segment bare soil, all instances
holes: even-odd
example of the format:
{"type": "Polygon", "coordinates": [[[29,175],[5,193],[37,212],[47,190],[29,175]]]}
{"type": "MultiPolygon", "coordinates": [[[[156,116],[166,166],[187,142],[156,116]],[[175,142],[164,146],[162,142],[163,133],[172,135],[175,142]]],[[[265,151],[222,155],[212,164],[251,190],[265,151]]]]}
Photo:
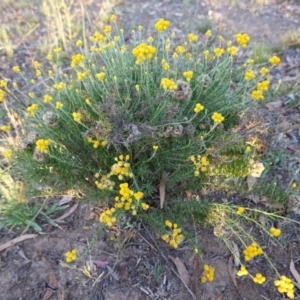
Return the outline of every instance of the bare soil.
{"type": "MultiPolygon", "coordinates": [[[[263,286],[254,284],[250,277],[237,278],[237,287],[229,276],[228,265],[230,254],[222,240],[215,235],[212,228],[197,227],[197,235],[203,258],[199,262],[191,247],[186,242],[177,250],[169,249],[152,230],[141,223],[123,230],[101,228],[97,220],[98,212],[97,201],[92,201],[88,204],[78,199],[74,199],[79,205],[75,212],[65,219],[60,228],[55,228],[42,223],[43,233],[32,239],[27,240],[0,252],[0,300],[37,300],[41,299],[90,300],[142,300],[146,299],[165,300],[197,299],[202,300],[256,300],[265,299],[274,300],[285,299],[276,290],[273,284],[276,275],[264,257],[250,264],[249,269],[252,273],[261,272],[266,275],[267,281],[263,286]],[[190,282],[185,286],[169,256],[178,257],[184,264],[190,276],[190,282]],[[204,262],[217,268],[214,282],[202,284],[199,280],[203,271],[204,262]],[[77,248],[78,258],[72,265],[64,263],[64,253],[73,248],[77,248]]],[[[209,19],[214,29],[227,36],[240,32],[248,32],[254,41],[264,41],[268,44],[278,44],[283,34],[292,30],[300,30],[300,1],[273,2],[262,6],[249,4],[250,1],[237,1],[237,5],[230,5],[224,1],[172,0],[149,1],[125,1],[112,9],[125,29],[132,29],[139,25],[143,25],[145,32],[150,35],[155,21],[161,17],[171,20],[179,41],[189,31],[201,30],[203,22],[209,19]]],[[[296,179],[295,172],[299,167],[300,157],[300,107],[290,105],[296,95],[290,95],[282,99],[273,99],[282,101],[282,105],[277,109],[272,111],[264,107],[240,126],[245,134],[258,133],[268,149],[275,151],[283,151],[285,159],[274,172],[269,172],[267,176],[279,179],[285,188],[296,179]]],[[[17,64],[24,68],[28,67],[34,58],[41,58],[35,47],[37,38],[45,38],[42,15],[37,12],[37,7],[30,6],[20,9],[12,5],[0,11],[0,19],[7,24],[25,22],[27,16],[36,15],[39,27],[20,42],[14,41],[18,45],[14,50],[14,55],[11,60],[5,52],[1,54],[0,75],[6,79],[15,81],[15,75],[9,71],[13,65],[17,64]]],[[[265,245],[264,251],[269,255],[280,274],[289,274],[289,264],[292,256],[296,264],[296,269],[300,269],[300,257],[299,228],[289,223],[282,223],[281,227],[286,234],[278,243],[265,236],[254,228],[249,228],[265,245]]],[[[300,52],[298,48],[291,48],[281,54],[283,63],[273,77],[293,84],[299,79],[300,63],[300,52]]],[[[1,230],[0,235],[0,246],[16,236],[16,231],[1,230]]],[[[93,16],[104,7],[94,1],[85,1],[93,16]]],[[[232,203],[245,205],[249,200],[239,197],[231,198],[232,203]]],[[[300,299],[300,293],[297,293],[295,299],[300,299]]],[[[295,214],[290,215],[294,218],[300,218],[295,214]]]]}

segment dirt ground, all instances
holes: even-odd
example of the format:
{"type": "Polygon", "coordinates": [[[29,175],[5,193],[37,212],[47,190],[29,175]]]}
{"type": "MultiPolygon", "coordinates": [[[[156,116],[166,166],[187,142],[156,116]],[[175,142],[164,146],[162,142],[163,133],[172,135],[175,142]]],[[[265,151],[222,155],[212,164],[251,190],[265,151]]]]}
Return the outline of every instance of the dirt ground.
{"type": "MultiPolygon", "coordinates": [[[[249,269],[253,272],[263,271],[268,281],[262,286],[253,283],[250,277],[237,278],[237,287],[229,276],[228,269],[230,254],[222,240],[215,236],[212,228],[197,227],[197,238],[203,257],[200,261],[187,243],[183,243],[179,249],[173,250],[167,247],[151,229],[142,224],[125,227],[124,231],[103,229],[97,220],[97,200],[92,200],[89,204],[75,198],[67,204],[72,207],[75,203],[79,204],[76,210],[59,224],[61,228],[55,228],[45,224],[40,224],[44,231],[33,238],[16,244],[0,253],[0,300],[38,300],[42,299],[77,300],[151,300],[185,299],[214,300],[276,300],[285,299],[276,290],[273,283],[275,274],[264,257],[250,264],[249,269]],[[217,271],[214,282],[202,284],[199,280],[203,271],[204,263],[214,266],[217,271]],[[170,256],[179,258],[184,264],[188,272],[190,279],[187,285],[183,283],[170,256]],[[78,258],[73,264],[65,264],[64,253],[73,248],[77,248],[78,258]]],[[[213,29],[227,36],[238,32],[248,32],[254,41],[264,41],[268,44],[278,44],[285,33],[300,30],[300,1],[269,1],[269,5],[253,5],[255,1],[179,0],[125,1],[113,8],[125,30],[134,28],[138,25],[143,25],[145,31],[151,35],[154,22],[161,17],[171,20],[178,39],[189,31],[200,30],[209,19],[213,29]]],[[[289,95],[282,99],[274,99],[282,102],[279,108],[272,110],[262,107],[240,127],[248,135],[254,130],[261,133],[261,137],[273,151],[282,150],[286,159],[276,172],[269,172],[267,176],[276,177],[286,186],[295,179],[294,172],[299,167],[300,157],[300,108],[289,105],[296,95],[289,95]]],[[[33,57],[37,57],[34,40],[45,35],[41,16],[34,7],[18,9],[6,6],[0,13],[0,18],[5,23],[24,22],[22,15],[35,15],[41,25],[14,49],[14,55],[11,60],[5,52],[1,54],[0,76],[10,80],[15,80],[15,75],[9,71],[13,65],[28,66],[33,57]]],[[[296,269],[300,270],[300,257],[299,228],[289,223],[281,223],[281,228],[288,234],[276,244],[268,237],[263,237],[262,233],[256,232],[264,241],[265,252],[269,255],[280,274],[289,274],[289,264],[292,256],[296,265],[296,269]]],[[[278,70],[273,74],[274,78],[293,83],[299,80],[300,62],[300,48],[291,48],[281,53],[282,63],[278,70]]],[[[15,237],[15,233],[4,230],[0,230],[0,246],[15,237]]],[[[85,1],[92,14],[104,8],[100,3],[91,0],[85,1]]],[[[245,204],[246,198],[233,197],[230,201],[235,204],[245,204]]],[[[299,219],[299,215],[291,214],[291,217],[299,219]]],[[[294,299],[300,299],[299,291],[294,299]]],[[[254,232],[258,229],[248,228],[254,232]]]]}

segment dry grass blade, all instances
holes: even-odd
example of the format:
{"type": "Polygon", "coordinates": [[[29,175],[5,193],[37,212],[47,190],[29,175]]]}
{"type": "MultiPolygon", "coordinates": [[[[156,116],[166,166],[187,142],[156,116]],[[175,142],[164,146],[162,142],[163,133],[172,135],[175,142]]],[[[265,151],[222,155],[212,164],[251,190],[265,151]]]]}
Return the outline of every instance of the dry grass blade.
{"type": "Polygon", "coordinates": [[[175,265],[180,276],[186,285],[188,285],[189,281],[189,277],[188,272],[185,266],[182,262],[178,257],[175,258],[169,255],[168,257],[170,258],[175,265]]]}
{"type": "Polygon", "coordinates": [[[47,290],[42,299],[43,300],[47,300],[52,296],[53,292],[52,288],[53,289],[56,288],[57,284],[56,277],[53,271],[50,271],[49,275],[49,279],[48,284],[51,289],[47,289],[47,290]]]}
{"type": "Polygon", "coordinates": [[[233,258],[234,257],[230,256],[227,267],[229,275],[231,279],[235,286],[236,288],[237,286],[237,281],[233,273],[233,258]]]}
{"type": "Polygon", "coordinates": [[[160,204],[160,208],[162,209],[164,205],[165,200],[165,196],[166,182],[168,181],[169,177],[169,173],[164,172],[162,175],[159,185],[160,204]]]}
{"type": "Polygon", "coordinates": [[[293,260],[291,260],[290,265],[290,270],[293,276],[297,282],[299,285],[300,283],[300,276],[298,272],[295,268],[295,264],[294,264],[293,260]]]}
{"type": "Polygon", "coordinates": [[[197,298],[198,296],[198,291],[199,293],[198,286],[198,281],[199,283],[198,277],[200,261],[200,259],[198,255],[195,255],[194,259],[193,270],[193,284],[194,294],[195,294],[197,298]]]}
{"type": "Polygon", "coordinates": [[[37,237],[37,234],[27,234],[16,238],[1,245],[0,246],[0,252],[16,244],[17,243],[21,242],[25,240],[37,237]]]}
{"type": "Polygon", "coordinates": [[[58,218],[54,219],[55,222],[57,222],[61,221],[70,215],[77,209],[78,205],[78,203],[75,204],[67,211],[61,216],[58,218]]]}

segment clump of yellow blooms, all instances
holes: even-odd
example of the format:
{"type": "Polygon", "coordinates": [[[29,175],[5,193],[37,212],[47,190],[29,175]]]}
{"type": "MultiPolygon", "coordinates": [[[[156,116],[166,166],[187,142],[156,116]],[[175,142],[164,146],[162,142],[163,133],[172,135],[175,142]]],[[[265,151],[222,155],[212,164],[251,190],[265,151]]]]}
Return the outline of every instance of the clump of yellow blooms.
{"type": "Polygon", "coordinates": [[[199,176],[200,172],[206,172],[208,169],[209,164],[209,160],[208,160],[207,156],[195,155],[197,156],[193,155],[188,158],[193,162],[195,168],[194,175],[195,177],[199,176]]]}
{"type": "Polygon", "coordinates": [[[238,207],[238,208],[236,212],[237,215],[240,215],[244,213],[245,209],[244,207],[238,207]]]}
{"type": "Polygon", "coordinates": [[[33,117],[38,109],[39,107],[39,105],[37,104],[33,104],[29,106],[29,108],[28,106],[26,110],[29,116],[29,117],[33,117]]]}
{"type": "Polygon", "coordinates": [[[21,72],[21,71],[20,67],[16,65],[17,66],[13,66],[12,69],[13,71],[17,73],[21,72]]]}
{"type": "Polygon", "coordinates": [[[63,82],[59,82],[54,84],[54,88],[59,91],[65,88],[66,86],[67,85],[63,82]]]}
{"type": "Polygon", "coordinates": [[[294,299],[294,285],[291,280],[292,279],[287,278],[286,276],[282,275],[279,280],[275,280],[274,283],[275,287],[276,286],[279,293],[286,293],[288,298],[293,299],[294,299]]]}
{"type": "Polygon", "coordinates": [[[56,110],[57,109],[61,109],[62,108],[64,104],[62,102],[58,101],[57,101],[55,105],[56,110]]]}
{"type": "Polygon", "coordinates": [[[3,154],[4,158],[8,159],[11,158],[12,154],[11,150],[7,149],[6,148],[3,152],[3,154]]]}
{"type": "Polygon", "coordinates": [[[269,69],[265,67],[262,67],[259,72],[260,72],[260,74],[264,76],[265,75],[269,72],[269,69]]]}
{"type": "Polygon", "coordinates": [[[204,106],[200,103],[196,103],[195,108],[194,106],[194,111],[196,114],[200,112],[204,109],[204,106]]]}
{"type": "Polygon", "coordinates": [[[198,36],[192,33],[191,33],[189,34],[188,35],[188,39],[189,43],[193,43],[197,41],[198,40],[198,36]]]}
{"type": "Polygon", "coordinates": [[[242,265],[240,269],[237,273],[237,277],[238,275],[239,277],[248,275],[249,273],[245,266],[242,265]]]}
{"type": "Polygon", "coordinates": [[[107,41],[107,37],[101,34],[100,32],[96,31],[93,36],[89,37],[91,38],[89,39],[95,43],[105,43],[107,41]]]}
{"type": "Polygon", "coordinates": [[[67,263],[69,263],[76,260],[77,258],[77,250],[75,249],[73,249],[65,253],[65,259],[67,263]]]}
{"type": "Polygon", "coordinates": [[[175,50],[177,52],[175,53],[182,54],[186,52],[186,51],[185,47],[181,45],[178,45],[175,50]]]}
{"type": "Polygon", "coordinates": [[[130,162],[129,164],[130,156],[128,155],[119,155],[119,157],[115,157],[115,159],[116,163],[112,165],[111,170],[112,171],[108,174],[111,176],[115,175],[116,177],[117,175],[119,180],[123,180],[125,175],[125,177],[127,177],[132,178],[133,176],[132,172],[130,170],[130,162]]]}
{"type": "Polygon", "coordinates": [[[257,243],[253,243],[247,247],[243,252],[244,256],[244,258],[246,261],[250,261],[253,258],[259,255],[263,254],[263,249],[256,244],[257,243]]]}
{"type": "Polygon", "coordinates": [[[270,80],[269,82],[269,80],[265,80],[261,82],[258,82],[257,86],[257,90],[264,91],[268,91],[269,87],[270,80]]]}
{"type": "Polygon", "coordinates": [[[208,281],[212,282],[214,280],[215,274],[215,268],[206,264],[204,266],[203,276],[202,274],[201,281],[202,283],[206,283],[208,281]]]}
{"type": "Polygon", "coordinates": [[[255,100],[260,100],[264,99],[263,91],[261,90],[253,90],[251,93],[251,97],[255,100]]]}
{"type": "Polygon", "coordinates": [[[209,37],[213,35],[212,34],[211,30],[207,30],[205,34],[205,35],[209,37]]]}
{"type": "Polygon", "coordinates": [[[248,81],[249,80],[251,80],[255,78],[255,73],[251,70],[247,70],[245,74],[244,79],[248,81]]]}
{"type": "Polygon", "coordinates": [[[219,57],[223,55],[224,53],[224,49],[220,48],[215,48],[214,51],[215,54],[219,57]]]}
{"type": "Polygon", "coordinates": [[[44,98],[44,102],[47,103],[51,102],[52,100],[52,96],[51,96],[47,94],[45,94],[43,100],[44,98]]]}
{"type": "Polygon", "coordinates": [[[222,114],[215,112],[214,112],[211,117],[212,120],[216,123],[222,123],[224,120],[225,119],[222,115],[222,114]]]}
{"type": "Polygon", "coordinates": [[[135,63],[138,64],[148,59],[151,59],[156,51],[156,48],[150,45],[145,44],[147,43],[142,43],[137,46],[138,47],[133,48],[132,53],[135,57],[136,59],[135,63]]]}
{"type": "Polygon", "coordinates": [[[162,238],[165,242],[169,244],[172,248],[177,249],[179,245],[183,240],[184,239],[184,235],[182,234],[182,230],[179,228],[178,227],[177,223],[172,223],[171,221],[167,220],[165,222],[166,227],[168,228],[169,232],[163,235],[162,238]]]}
{"type": "Polygon", "coordinates": [[[166,30],[167,30],[170,25],[170,21],[166,20],[162,18],[161,18],[156,22],[155,27],[157,31],[162,32],[166,30]]]}
{"type": "Polygon", "coordinates": [[[271,237],[279,237],[281,234],[281,229],[273,227],[270,228],[270,233],[271,237]]]}
{"type": "Polygon", "coordinates": [[[183,72],[183,75],[188,82],[190,82],[190,81],[193,77],[193,71],[190,70],[190,71],[183,72]]]}
{"type": "Polygon", "coordinates": [[[233,56],[236,56],[238,52],[238,48],[234,46],[231,46],[227,47],[227,52],[233,56]]]}
{"type": "Polygon", "coordinates": [[[236,40],[241,47],[244,48],[245,48],[250,40],[250,36],[249,35],[245,33],[245,34],[238,33],[235,37],[236,37],[236,40]]]}
{"type": "Polygon", "coordinates": [[[80,122],[82,118],[82,116],[80,112],[73,112],[72,115],[75,122],[80,122]]]}
{"type": "Polygon", "coordinates": [[[96,76],[99,81],[103,80],[105,78],[106,74],[103,72],[99,72],[101,73],[97,73],[96,76]]]}
{"type": "Polygon", "coordinates": [[[79,65],[83,62],[85,58],[82,54],[78,53],[78,54],[73,55],[71,59],[71,67],[74,68],[78,65],[79,65]]]}
{"type": "Polygon", "coordinates": [[[88,137],[90,138],[87,138],[87,141],[92,144],[94,145],[92,146],[96,149],[100,146],[105,147],[107,145],[107,141],[98,137],[97,136],[94,140],[92,137],[88,137]]]}
{"type": "Polygon", "coordinates": [[[50,141],[46,139],[40,139],[36,141],[36,149],[41,152],[47,153],[48,152],[48,148],[50,144],[50,141]]]}
{"type": "Polygon", "coordinates": [[[161,84],[164,89],[167,90],[176,90],[177,88],[177,86],[175,82],[174,81],[167,78],[162,78],[161,80],[161,84]]]}
{"type": "Polygon", "coordinates": [[[278,56],[274,56],[270,58],[269,61],[273,66],[277,66],[280,62],[281,61],[279,57],[278,56]]]}
{"type": "Polygon", "coordinates": [[[2,125],[0,128],[0,130],[8,132],[9,130],[10,132],[11,126],[9,125],[2,125]]]}
{"type": "Polygon", "coordinates": [[[169,70],[170,68],[170,66],[168,62],[164,59],[162,59],[162,65],[164,70],[169,70]]]}
{"type": "Polygon", "coordinates": [[[266,277],[261,274],[262,273],[257,273],[253,278],[253,280],[255,283],[262,284],[266,281],[266,277]]]}

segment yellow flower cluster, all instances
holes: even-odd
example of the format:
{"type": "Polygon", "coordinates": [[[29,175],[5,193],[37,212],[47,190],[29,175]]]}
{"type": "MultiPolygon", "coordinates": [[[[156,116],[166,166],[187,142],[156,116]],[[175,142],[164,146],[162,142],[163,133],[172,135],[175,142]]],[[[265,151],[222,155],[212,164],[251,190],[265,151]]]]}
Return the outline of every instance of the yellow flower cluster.
{"type": "Polygon", "coordinates": [[[211,117],[212,120],[216,123],[222,123],[224,120],[225,119],[222,115],[222,114],[215,112],[214,112],[211,117]]]}
{"type": "Polygon", "coordinates": [[[223,55],[224,53],[224,49],[220,48],[215,48],[214,51],[215,54],[219,57],[223,55]]]}
{"type": "Polygon", "coordinates": [[[62,48],[61,47],[57,47],[53,49],[53,52],[57,54],[61,53],[62,52],[62,48]]]}
{"type": "Polygon", "coordinates": [[[63,107],[63,103],[59,101],[57,101],[55,105],[56,110],[57,109],[61,109],[63,107]]]}
{"type": "Polygon", "coordinates": [[[244,48],[245,48],[250,40],[250,36],[249,35],[245,33],[245,34],[238,33],[235,37],[236,37],[236,40],[241,47],[244,48]]]}
{"type": "Polygon", "coordinates": [[[200,112],[204,109],[204,106],[200,103],[196,103],[195,108],[194,106],[194,111],[196,114],[200,112]]]}
{"type": "Polygon", "coordinates": [[[262,284],[266,281],[266,277],[261,274],[262,273],[257,273],[253,278],[253,280],[255,283],[262,284]]]}
{"type": "Polygon", "coordinates": [[[87,72],[77,72],[77,78],[80,82],[81,81],[88,75],[87,72]]]}
{"type": "Polygon", "coordinates": [[[263,92],[260,90],[253,90],[251,93],[251,97],[255,100],[260,100],[264,99],[263,92]]]}
{"type": "Polygon", "coordinates": [[[273,66],[277,66],[280,62],[281,61],[279,57],[278,56],[274,56],[270,58],[269,61],[273,66]]]}
{"type": "Polygon", "coordinates": [[[50,141],[46,139],[40,139],[36,141],[36,149],[41,152],[47,153],[48,152],[48,148],[50,144],[50,141]]]}
{"type": "Polygon", "coordinates": [[[263,76],[267,74],[269,71],[269,69],[265,67],[262,67],[260,70],[260,74],[263,76]]]}
{"type": "Polygon", "coordinates": [[[69,263],[77,259],[77,251],[78,250],[74,249],[72,250],[71,250],[65,253],[65,258],[67,263],[69,263]]]}
{"type": "Polygon", "coordinates": [[[270,228],[270,233],[271,237],[279,237],[281,234],[281,229],[273,227],[270,228]]]}
{"type": "Polygon", "coordinates": [[[129,155],[123,156],[125,155],[119,155],[119,157],[115,157],[115,159],[116,163],[112,165],[111,170],[112,171],[108,174],[111,176],[115,175],[116,177],[117,175],[119,180],[123,180],[124,178],[124,176],[131,178],[133,177],[133,175],[130,170],[130,162],[129,164],[130,157],[129,155]]]}
{"type": "Polygon", "coordinates": [[[270,82],[269,80],[265,80],[257,83],[257,89],[252,91],[251,96],[254,100],[259,100],[264,99],[263,91],[268,91],[270,82]]]}
{"type": "Polygon", "coordinates": [[[8,132],[9,130],[10,132],[11,126],[9,125],[2,125],[0,128],[0,130],[8,132]]]}
{"type": "Polygon", "coordinates": [[[255,77],[255,73],[251,70],[247,70],[245,74],[244,79],[248,81],[254,79],[255,77]]]}
{"type": "Polygon", "coordinates": [[[258,82],[257,86],[257,90],[266,91],[268,91],[269,87],[269,82],[270,84],[269,80],[265,80],[261,82],[258,82]]]}
{"type": "Polygon", "coordinates": [[[4,102],[5,94],[6,94],[1,88],[0,90],[0,102],[4,102]]]}
{"type": "Polygon", "coordinates": [[[185,53],[186,50],[184,46],[180,45],[178,45],[175,50],[177,52],[175,53],[181,54],[185,53]]]}
{"type": "Polygon", "coordinates": [[[74,68],[78,65],[79,65],[83,62],[85,58],[82,54],[78,53],[78,54],[73,55],[71,59],[71,67],[74,68]]]}
{"type": "Polygon", "coordinates": [[[145,44],[147,43],[142,43],[137,46],[138,47],[133,48],[132,53],[135,57],[136,59],[135,63],[138,64],[148,59],[151,59],[156,51],[156,48],[150,45],[145,44]]]}
{"type": "Polygon", "coordinates": [[[236,212],[237,215],[240,215],[244,213],[245,209],[244,207],[238,207],[238,208],[236,212]]]}
{"type": "Polygon", "coordinates": [[[107,38],[99,32],[97,31],[96,31],[93,36],[90,37],[90,40],[95,43],[105,43],[107,40],[107,38]]]}
{"type": "Polygon", "coordinates": [[[170,25],[170,21],[166,20],[162,18],[161,18],[156,22],[155,27],[157,31],[162,32],[166,30],[167,30],[170,25]]]}
{"type": "Polygon", "coordinates": [[[4,158],[8,159],[11,158],[12,154],[11,150],[7,149],[5,149],[3,153],[4,158]]]}
{"type": "Polygon", "coordinates": [[[214,280],[215,274],[215,268],[206,264],[205,263],[204,268],[203,274],[201,278],[201,282],[204,283],[208,281],[212,282],[214,280]]]}
{"type": "Polygon", "coordinates": [[[193,71],[190,70],[190,71],[183,72],[183,75],[188,82],[190,82],[190,81],[193,77],[193,71]]]}
{"type": "Polygon", "coordinates": [[[249,273],[245,266],[242,265],[240,269],[237,273],[237,277],[238,275],[239,277],[248,275],[249,273]]]}
{"type": "Polygon", "coordinates": [[[177,86],[175,82],[167,78],[162,78],[161,80],[161,84],[164,89],[167,90],[176,90],[177,88],[177,86]]]}
{"type": "Polygon", "coordinates": [[[54,88],[59,91],[65,88],[66,86],[67,85],[63,82],[59,82],[54,84],[54,88]]]}
{"type": "Polygon", "coordinates": [[[73,112],[72,115],[75,122],[80,122],[82,118],[82,116],[80,112],[73,112]]]}
{"type": "Polygon", "coordinates": [[[195,168],[194,175],[195,177],[199,176],[200,172],[200,171],[205,172],[208,170],[209,162],[207,156],[203,156],[199,155],[195,156],[193,155],[188,158],[193,162],[195,168]]]}
{"type": "Polygon", "coordinates": [[[92,144],[93,144],[93,146],[95,149],[99,147],[100,146],[105,147],[107,145],[107,141],[105,140],[103,140],[99,138],[98,137],[94,139],[90,137],[86,139],[88,140],[87,141],[92,144]]]}
{"type": "Polygon", "coordinates": [[[29,106],[29,108],[28,106],[26,110],[29,116],[29,117],[33,117],[37,110],[38,110],[39,106],[38,104],[33,104],[29,106]]]}
{"type": "Polygon", "coordinates": [[[110,228],[115,222],[116,224],[117,218],[113,215],[116,211],[116,210],[113,206],[111,209],[108,209],[101,213],[99,219],[99,221],[102,223],[106,223],[110,228]]]}
{"type": "Polygon", "coordinates": [[[162,65],[164,70],[169,70],[170,68],[170,66],[168,62],[164,59],[162,59],[162,65]]]}
{"type": "Polygon", "coordinates": [[[103,30],[103,32],[107,35],[111,33],[112,29],[112,27],[108,25],[106,25],[103,30]]]}
{"type": "Polygon", "coordinates": [[[231,46],[227,47],[227,52],[233,56],[236,56],[238,51],[238,48],[234,46],[231,46]]]}
{"type": "Polygon", "coordinates": [[[193,43],[197,41],[198,40],[198,36],[192,33],[191,33],[189,34],[188,35],[188,39],[189,43],[193,43]]]}
{"type": "Polygon", "coordinates": [[[12,70],[17,73],[21,72],[20,67],[18,66],[13,66],[12,70]]]}
{"type": "Polygon", "coordinates": [[[171,246],[172,248],[177,249],[179,245],[183,240],[184,239],[184,235],[181,232],[183,231],[178,227],[177,223],[172,223],[171,221],[167,220],[166,219],[165,224],[168,229],[170,231],[162,236],[162,240],[163,240],[171,246]]]}
{"type": "Polygon", "coordinates": [[[287,278],[286,276],[282,275],[279,280],[275,280],[274,283],[275,287],[276,286],[279,293],[286,293],[287,295],[290,299],[294,299],[294,285],[291,280],[292,279],[287,278]]]}
{"type": "Polygon", "coordinates": [[[263,249],[256,244],[257,243],[253,243],[247,247],[243,252],[245,260],[248,261],[249,261],[253,258],[259,255],[263,254],[263,249]]]}
{"type": "Polygon", "coordinates": [[[44,98],[44,103],[48,103],[52,101],[52,97],[50,95],[46,94],[45,93],[43,100],[44,98]]]}
{"type": "Polygon", "coordinates": [[[101,73],[97,73],[96,76],[99,81],[103,80],[105,78],[106,74],[103,72],[99,72],[101,73]]]}
{"type": "Polygon", "coordinates": [[[205,34],[205,35],[209,37],[213,35],[212,34],[211,30],[207,30],[205,34]]]}

